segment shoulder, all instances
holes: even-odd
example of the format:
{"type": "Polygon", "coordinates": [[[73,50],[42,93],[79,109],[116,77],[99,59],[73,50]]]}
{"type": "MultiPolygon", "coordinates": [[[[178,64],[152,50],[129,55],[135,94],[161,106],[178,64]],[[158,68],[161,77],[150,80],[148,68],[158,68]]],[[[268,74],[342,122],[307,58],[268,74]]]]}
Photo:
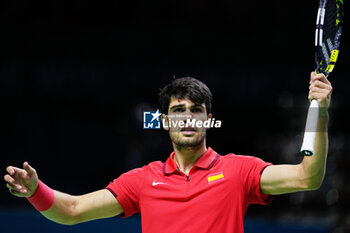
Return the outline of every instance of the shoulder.
{"type": "Polygon", "coordinates": [[[162,173],[163,171],[163,165],[164,163],[160,161],[156,161],[149,163],[149,164],[142,167],[132,169],[120,175],[123,177],[127,177],[136,176],[140,177],[141,176],[145,176],[150,173],[162,173]]]}
{"type": "Polygon", "coordinates": [[[257,160],[262,160],[259,158],[254,156],[248,155],[239,155],[232,153],[230,153],[226,155],[221,155],[220,158],[221,160],[228,161],[243,162],[247,162],[257,160]]]}
{"type": "Polygon", "coordinates": [[[220,160],[221,162],[229,164],[236,167],[257,165],[258,164],[265,164],[266,162],[261,159],[261,158],[249,155],[237,155],[233,153],[231,153],[226,155],[220,156],[220,160]]]}
{"type": "Polygon", "coordinates": [[[149,163],[149,164],[145,166],[144,165],[145,169],[152,170],[158,170],[162,171],[163,169],[164,163],[160,161],[156,161],[149,163]]]}
{"type": "Polygon", "coordinates": [[[144,173],[147,173],[152,172],[150,173],[158,172],[162,172],[163,170],[164,163],[160,161],[152,161],[154,162],[150,162],[148,165],[142,166],[144,167],[134,169],[128,172],[144,173]]]}

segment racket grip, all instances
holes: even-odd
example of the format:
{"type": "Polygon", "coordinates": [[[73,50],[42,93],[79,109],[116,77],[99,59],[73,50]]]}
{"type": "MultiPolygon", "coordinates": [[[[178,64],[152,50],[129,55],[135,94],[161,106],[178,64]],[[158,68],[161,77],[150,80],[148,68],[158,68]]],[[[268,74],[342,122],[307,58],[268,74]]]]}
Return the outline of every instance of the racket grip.
{"type": "Polygon", "coordinates": [[[302,155],[307,156],[312,156],[314,153],[314,146],[316,134],[318,119],[319,111],[319,107],[318,103],[316,99],[313,99],[309,107],[308,112],[305,129],[304,134],[303,142],[302,144],[301,151],[302,155]]]}

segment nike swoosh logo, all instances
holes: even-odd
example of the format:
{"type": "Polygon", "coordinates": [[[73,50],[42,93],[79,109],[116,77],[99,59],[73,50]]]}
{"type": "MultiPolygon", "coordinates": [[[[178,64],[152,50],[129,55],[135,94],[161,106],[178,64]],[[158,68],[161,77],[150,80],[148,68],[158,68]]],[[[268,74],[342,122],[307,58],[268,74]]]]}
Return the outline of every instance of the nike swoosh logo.
{"type": "Polygon", "coordinates": [[[161,184],[167,185],[167,183],[161,182],[156,182],[156,181],[155,179],[152,183],[152,186],[155,186],[161,184]]]}

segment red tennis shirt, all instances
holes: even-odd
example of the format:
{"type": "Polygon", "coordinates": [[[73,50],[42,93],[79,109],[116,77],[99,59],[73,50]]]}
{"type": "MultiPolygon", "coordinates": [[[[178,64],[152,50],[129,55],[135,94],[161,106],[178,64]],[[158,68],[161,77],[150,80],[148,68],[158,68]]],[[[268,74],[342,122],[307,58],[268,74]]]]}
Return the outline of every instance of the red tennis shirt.
{"type": "Polygon", "coordinates": [[[126,217],[136,213],[141,213],[143,233],[244,233],[243,220],[247,207],[251,204],[268,204],[273,198],[260,192],[260,179],[263,169],[272,164],[267,163],[256,157],[231,154],[220,156],[209,147],[196,163],[187,176],[178,169],[174,159],[174,151],[164,164],[159,161],[153,162],[146,166],[132,170],[123,174],[112,182],[106,187],[117,199],[125,212],[121,216],[126,217]]]}

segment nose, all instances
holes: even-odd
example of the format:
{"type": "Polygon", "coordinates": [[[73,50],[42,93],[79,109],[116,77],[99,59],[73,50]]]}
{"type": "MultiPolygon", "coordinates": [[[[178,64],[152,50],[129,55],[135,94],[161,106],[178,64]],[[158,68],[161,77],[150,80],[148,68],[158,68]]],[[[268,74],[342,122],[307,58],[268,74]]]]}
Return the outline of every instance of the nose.
{"type": "Polygon", "coordinates": [[[187,121],[192,119],[193,117],[193,113],[189,110],[191,109],[186,109],[184,119],[186,123],[187,121]]]}

